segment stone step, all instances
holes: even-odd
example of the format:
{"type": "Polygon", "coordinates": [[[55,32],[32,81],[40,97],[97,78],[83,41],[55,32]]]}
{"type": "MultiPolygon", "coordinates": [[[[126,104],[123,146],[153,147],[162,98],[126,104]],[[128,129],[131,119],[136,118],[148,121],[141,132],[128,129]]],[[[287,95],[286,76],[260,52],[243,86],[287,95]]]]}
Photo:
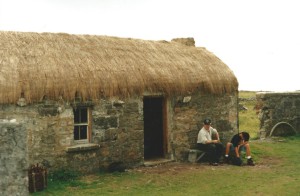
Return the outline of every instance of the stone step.
{"type": "Polygon", "coordinates": [[[153,166],[165,164],[170,162],[174,162],[174,160],[169,159],[165,159],[161,158],[163,159],[153,159],[144,161],[144,166],[148,167],[152,167],[153,166]]]}

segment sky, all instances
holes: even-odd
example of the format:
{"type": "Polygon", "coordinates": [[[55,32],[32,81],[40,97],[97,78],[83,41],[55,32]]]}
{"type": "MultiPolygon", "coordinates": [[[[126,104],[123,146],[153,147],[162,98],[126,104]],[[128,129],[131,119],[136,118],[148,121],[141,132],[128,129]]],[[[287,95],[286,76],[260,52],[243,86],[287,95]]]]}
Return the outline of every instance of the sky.
{"type": "Polygon", "coordinates": [[[102,35],[152,40],[164,40],[169,41],[174,38],[194,37],[197,47],[204,47],[222,60],[235,74],[239,82],[239,90],[260,91],[291,91],[300,90],[300,78],[297,69],[300,65],[300,1],[296,0],[0,0],[0,31],[45,32],[62,32],[72,34],[83,34],[102,35]]]}

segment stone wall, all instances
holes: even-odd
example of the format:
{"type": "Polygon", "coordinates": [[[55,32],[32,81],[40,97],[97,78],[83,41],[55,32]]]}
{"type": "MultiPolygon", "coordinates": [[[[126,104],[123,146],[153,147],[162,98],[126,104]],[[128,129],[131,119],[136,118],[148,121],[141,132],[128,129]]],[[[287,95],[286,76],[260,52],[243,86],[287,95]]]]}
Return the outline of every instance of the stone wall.
{"type": "Polygon", "coordinates": [[[50,169],[68,167],[66,152],[66,148],[73,145],[73,113],[70,105],[66,104],[60,112],[60,113],[57,112],[58,106],[56,104],[42,103],[38,104],[27,105],[21,107],[17,105],[2,105],[2,109],[0,113],[0,118],[12,118],[20,122],[25,126],[28,133],[27,138],[29,163],[32,164],[42,163],[50,169]]]}
{"type": "Polygon", "coordinates": [[[0,155],[0,195],[7,196],[14,195],[18,196],[29,195],[28,186],[28,179],[27,170],[29,165],[27,149],[27,132],[25,128],[22,124],[15,121],[15,119],[8,120],[0,120],[0,155]]]}
{"type": "Polygon", "coordinates": [[[136,99],[126,99],[126,101],[117,100],[103,100],[93,108],[93,141],[100,145],[99,164],[101,169],[107,168],[111,163],[122,162],[128,167],[135,167],[143,164],[144,150],[143,142],[144,138],[143,131],[143,102],[141,97],[136,99]]]}
{"type": "Polygon", "coordinates": [[[24,124],[28,133],[27,139],[29,155],[28,155],[30,164],[35,164],[39,163],[48,168],[48,172],[64,168],[79,171],[83,173],[93,173],[106,168],[113,162],[123,162],[126,166],[131,167],[143,164],[143,120],[142,111],[143,107],[141,99],[129,99],[125,102],[113,99],[111,100],[101,100],[95,103],[84,103],[91,107],[92,115],[91,121],[92,133],[90,143],[84,144],[75,143],[73,138],[74,120],[73,108],[72,104],[60,100],[59,102],[51,101],[43,102],[35,104],[9,105],[1,105],[0,118],[10,119],[13,118],[24,124]]]}
{"type": "MultiPolygon", "coordinates": [[[[49,172],[64,168],[75,170],[84,173],[92,173],[97,172],[102,169],[107,169],[111,163],[121,163],[128,167],[136,167],[144,164],[144,136],[143,97],[137,97],[124,100],[114,99],[99,100],[92,103],[84,103],[91,108],[91,138],[89,143],[77,144],[74,140],[73,132],[74,128],[74,118],[73,109],[74,103],[69,103],[62,100],[56,101],[44,101],[40,103],[32,104],[25,104],[24,99],[22,104],[12,105],[1,105],[0,118],[7,119],[15,119],[23,124],[28,133],[27,137],[29,164],[35,164],[39,163],[48,168],[49,172]]],[[[188,150],[195,147],[198,132],[202,126],[203,119],[207,117],[212,119],[213,125],[220,133],[221,138],[224,143],[229,140],[232,135],[237,132],[237,94],[229,95],[230,94],[217,95],[203,94],[198,93],[188,96],[165,97],[165,101],[167,110],[164,118],[167,122],[165,127],[167,135],[167,146],[165,158],[172,159],[178,161],[186,161],[188,150]]]]}
{"type": "Polygon", "coordinates": [[[221,141],[225,144],[226,142],[230,140],[233,134],[237,133],[238,129],[238,117],[237,94],[230,95],[226,94],[221,95],[199,94],[193,94],[195,95],[184,97],[179,97],[173,101],[173,105],[174,111],[172,123],[171,143],[175,159],[181,161],[186,161],[188,157],[188,152],[190,148],[195,148],[196,146],[198,132],[202,128],[203,124],[203,120],[208,117],[212,119],[212,127],[216,128],[219,132],[221,141]]]}
{"type": "Polygon", "coordinates": [[[261,137],[273,135],[283,135],[288,134],[299,133],[300,127],[300,92],[261,92],[256,94],[257,103],[256,105],[257,113],[259,114],[260,124],[260,133],[261,137]]]}

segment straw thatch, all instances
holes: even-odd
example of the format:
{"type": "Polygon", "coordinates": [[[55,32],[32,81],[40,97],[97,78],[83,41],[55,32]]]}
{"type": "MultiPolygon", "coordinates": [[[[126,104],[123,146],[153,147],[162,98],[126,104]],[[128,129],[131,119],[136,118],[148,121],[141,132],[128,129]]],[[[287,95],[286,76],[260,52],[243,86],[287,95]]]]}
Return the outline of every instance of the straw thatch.
{"type": "Polygon", "coordinates": [[[48,33],[6,32],[0,32],[0,103],[15,103],[22,94],[28,102],[38,101],[45,95],[53,100],[61,96],[67,100],[73,100],[77,91],[84,99],[97,99],[103,96],[109,97],[114,96],[123,97],[140,95],[146,92],[157,92],[169,95],[187,93],[196,90],[213,93],[235,92],[238,88],[238,82],[232,71],[218,58],[206,49],[189,46],[173,42],[148,41],[135,39],[88,35],[76,35],[48,33]]]}

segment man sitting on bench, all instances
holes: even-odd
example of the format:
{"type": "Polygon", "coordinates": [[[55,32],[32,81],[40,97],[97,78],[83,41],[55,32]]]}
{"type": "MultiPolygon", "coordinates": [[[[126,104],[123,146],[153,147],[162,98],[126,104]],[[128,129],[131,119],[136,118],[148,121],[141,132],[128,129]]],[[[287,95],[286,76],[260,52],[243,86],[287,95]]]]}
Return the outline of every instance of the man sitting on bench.
{"type": "Polygon", "coordinates": [[[197,141],[197,148],[207,153],[209,160],[211,165],[216,166],[218,166],[219,162],[223,152],[224,147],[222,143],[220,141],[219,136],[217,130],[212,127],[211,126],[211,120],[209,119],[205,119],[203,123],[204,124],[201,130],[199,131],[197,141]],[[217,138],[216,139],[212,139],[213,137],[214,134],[217,138]]]}

